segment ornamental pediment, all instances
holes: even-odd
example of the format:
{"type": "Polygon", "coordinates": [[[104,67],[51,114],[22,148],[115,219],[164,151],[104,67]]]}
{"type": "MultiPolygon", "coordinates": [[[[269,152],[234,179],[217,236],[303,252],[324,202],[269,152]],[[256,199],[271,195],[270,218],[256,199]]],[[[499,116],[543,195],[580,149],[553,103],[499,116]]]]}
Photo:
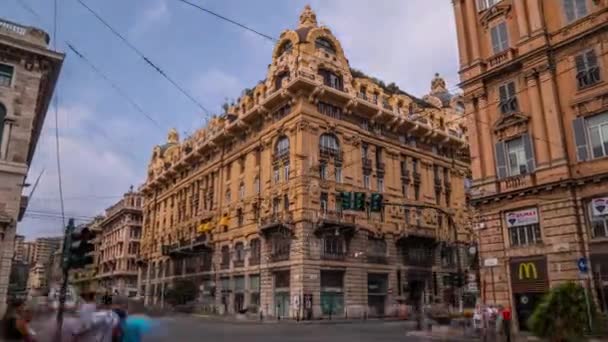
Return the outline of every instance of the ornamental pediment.
{"type": "Polygon", "coordinates": [[[495,132],[502,131],[512,126],[526,125],[529,120],[529,117],[523,114],[519,113],[515,113],[507,115],[502,115],[494,124],[494,128],[495,132]]]}
{"type": "Polygon", "coordinates": [[[506,17],[511,10],[512,6],[511,4],[506,3],[503,1],[491,7],[482,13],[479,19],[483,27],[487,28],[489,23],[493,20],[500,17],[506,17]]]}

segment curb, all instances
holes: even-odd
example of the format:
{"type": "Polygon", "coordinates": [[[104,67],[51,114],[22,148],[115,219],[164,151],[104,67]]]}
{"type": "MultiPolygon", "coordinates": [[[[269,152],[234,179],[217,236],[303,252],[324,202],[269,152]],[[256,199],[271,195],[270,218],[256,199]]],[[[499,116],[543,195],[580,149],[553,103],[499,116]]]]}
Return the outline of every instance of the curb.
{"type": "Polygon", "coordinates": [[[232,324],[273,324],[296,325],[336,325],[359,324],[368,324],[401,323],[407,325],[409,321],[397,319],[379,319],[357,320],[304,320],[298,321],[290,319],[285,320],[269,319],[262,320],[262,321],[254,319],[240,319],[232,317],[224,317],[211,315],[197,314],[191,314],[192,317],[211,321],[222,322],[232,324]]]}

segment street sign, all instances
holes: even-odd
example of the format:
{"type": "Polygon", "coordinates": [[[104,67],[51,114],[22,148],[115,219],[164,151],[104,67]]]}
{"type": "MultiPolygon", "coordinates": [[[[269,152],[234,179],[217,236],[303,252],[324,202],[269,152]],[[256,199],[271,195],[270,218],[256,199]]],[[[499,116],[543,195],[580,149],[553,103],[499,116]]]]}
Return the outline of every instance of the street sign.
{"type": "Polygon", "coordinates": [[[488,258],[484,260],[484,266],[487,267],[493,267],[498,265],[498,259],[496,258],[488,258]]]}
{"type": "Polygon", "coordinates": [[[578,268],[581,273],[587,273],[588,271],[588,263],[586,258],[582,257],[578,259],[577,264],[578,268]]]}

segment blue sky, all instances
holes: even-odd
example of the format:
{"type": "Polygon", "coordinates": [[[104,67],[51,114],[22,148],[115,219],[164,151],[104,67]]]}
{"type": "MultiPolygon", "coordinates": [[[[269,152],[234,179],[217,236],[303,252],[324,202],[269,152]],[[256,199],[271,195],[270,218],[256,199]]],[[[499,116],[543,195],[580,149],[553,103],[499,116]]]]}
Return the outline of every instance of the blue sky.
{"type": "MultiPolygon", "coordinates": [[[[151,123],[76,56],[68,51],[57,91],[60,103],[59,121],[66,214],[94,217],[118,199],[131,186],[143,183],[152,147],[164,141],[169,128],[175,127],[182,136],[202,126],[206,114],[142,61],[75,0],[59,0],[59,12],[57,49],[67,52],[66,39],[74,45],[160,124],[161,129],[151,123]]],[[[440,72],[452,88],[457,82],[457,45],[451,0],[309,0],[190,0],[200,5],[243,23],[271,36],[278,37],[283,30],[296,27],[299,12],[309,2],[322,25],[327,25],[341,42],[352,66],[388,82],[394,81],[403,89],[421,97],[428,91],[433,73],[440,72]]],[[[265,78],[273,44],[265,39],[174,0],[84,0],[147,56],[162,68],[211,112],[219,112],[224,99],[238,98],[242,90],[265,78]]],[[[53,112],[49,111],[29,177],[31,183],[44,168],[44,174],[29,207],[29,211],[60,212],[55,160],[53,112]]],[[[38,26],[52,33],[52,0],[0,0],[0,16],[23,25],[38,26]],[[18,4],[24,1],[43,18],[38,19],[18,4]]],[[[30,238],[62,233],[61,220],[32,218],[30,213],[18,226],[18,233],[30,238]]]]}

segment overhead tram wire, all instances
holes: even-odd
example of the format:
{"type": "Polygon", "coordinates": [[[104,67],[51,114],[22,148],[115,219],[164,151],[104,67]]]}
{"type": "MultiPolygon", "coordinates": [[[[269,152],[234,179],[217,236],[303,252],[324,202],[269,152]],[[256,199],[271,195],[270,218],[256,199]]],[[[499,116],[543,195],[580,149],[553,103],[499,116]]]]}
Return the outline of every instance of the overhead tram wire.
{"type": "Polygon", "coordinates": [[[149,58],[145,56],[143,52],[140,50],[115,29],[102,17],[82,0],[75,0],[89,12],[118,38],[141,58],[142,58],[147,65],[151,67],[174,86],[174,87],[191,101],[206,114],[207,118],[209,119],[212,113],[196,99],[161,68],[149,58]]]}
{"type": "MultiPolygon", "coordinates": [[[[85,55],[78,51],[75,44],[68,41],[64,40],[70,50],[85,62],[87,66],[93,70],[96,74],[110,84],[111,87],[128,102],[141,114],[154,124],[157,128],[162,129],[161,125],[139,105],[121,88],[107,76],[87,58],[86,59],[85,55]]],[[[25,0],[15,0],[19,4],[27,11],[41,21],[44,21],[43,18],[26,3],[25,0]]]]}

